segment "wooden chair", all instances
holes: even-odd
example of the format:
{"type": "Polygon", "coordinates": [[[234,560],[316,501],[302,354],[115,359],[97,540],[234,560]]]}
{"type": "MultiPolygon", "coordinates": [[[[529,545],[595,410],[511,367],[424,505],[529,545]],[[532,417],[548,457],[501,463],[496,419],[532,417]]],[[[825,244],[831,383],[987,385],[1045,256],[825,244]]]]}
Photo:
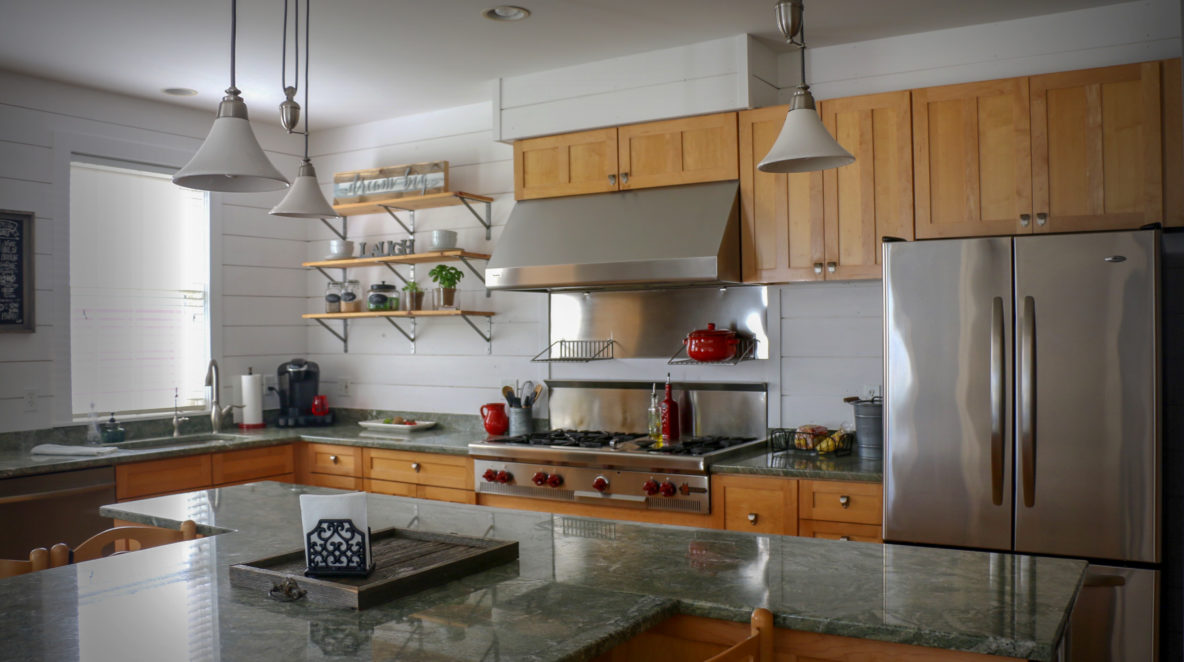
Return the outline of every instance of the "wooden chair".
{"type": "Polygon", "coordinates": [[[0,578],[5,578],[45,569],[50,568],[50,555],[48,550],[42,546],[31,551],[28,560],[0,559],[0,578]]]}
{"type": "Polygon", "coordinates": [[[751,662],[773,662],[773,640],[774,634],[773,615],[768,609],[758,608],[753,611],[751,618],[751,632],[750,636],[707,660],[706,662],[739,662],[751,660],[751,662]]]}
{"type": "Polygon", "coordinates": [[[103,557],[105,549],[110,545],[126,542],[128,546],[126,550],[116,550],[115,554],[187,540],[194,540],[196,536],[196,523],[192,520],[184,520],[178,530],[167,529],[147,526],[120,526],[105,530],[91,537],[72,550],[64,543],[58,543],[49,550],[50,567],[92,560],[103,557]]]}

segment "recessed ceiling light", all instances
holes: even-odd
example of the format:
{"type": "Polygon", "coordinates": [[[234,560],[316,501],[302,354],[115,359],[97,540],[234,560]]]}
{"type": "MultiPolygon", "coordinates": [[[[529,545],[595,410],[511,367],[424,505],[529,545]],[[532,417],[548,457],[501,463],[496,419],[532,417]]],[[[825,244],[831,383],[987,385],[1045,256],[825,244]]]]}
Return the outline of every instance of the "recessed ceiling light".
{"type": "Polygon", "coordinates": [[[190,88],[174,87],[167,88],[163,88],[161,92],[167,95],[176,96],[194,96],[199,93],[195,90],[190,88]]]}
{"type": "Polygon", "coordinates": [[[530,10],[522,7],[510,5],[501,5],[484,11],[482,15],[490,20],[501,21],[517,21],[525,19],[531,15],[530,10]]]}

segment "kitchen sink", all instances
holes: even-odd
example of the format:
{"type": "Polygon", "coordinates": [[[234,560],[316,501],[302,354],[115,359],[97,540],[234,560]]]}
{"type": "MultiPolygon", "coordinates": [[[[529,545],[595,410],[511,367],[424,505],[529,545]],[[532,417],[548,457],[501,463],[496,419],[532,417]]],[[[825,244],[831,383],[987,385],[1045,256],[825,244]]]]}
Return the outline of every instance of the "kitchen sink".
{"type": "Polygon", "coordinates": [[[179,437],[171,437],[173,436],[149,438],[106,444],[124,450],[156,450],[168,448],[178,448],[209,444],[218,444],[245,438],[240,435],[203,433],[205,434],[197,434],[183,435],[179,437]]]}

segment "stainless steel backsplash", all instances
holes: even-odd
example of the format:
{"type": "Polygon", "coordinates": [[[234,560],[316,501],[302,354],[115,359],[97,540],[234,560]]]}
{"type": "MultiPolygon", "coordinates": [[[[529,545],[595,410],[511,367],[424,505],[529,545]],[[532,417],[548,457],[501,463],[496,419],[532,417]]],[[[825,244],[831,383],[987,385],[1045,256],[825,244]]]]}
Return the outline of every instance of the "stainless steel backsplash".
{"type": "MultiPolygon", "coordinates": [[[[647,431],[652,382],[616,381],[547,381],[549,410],[552,427],[558,428],[643,433],[647,431]]],[[[693,431],[684,430],[682,434],[745,436],[765,439],[767,415],[767,383],[674,382],[673,388],[676,401],[684,391],[689,397],[692,413],[693,431]]],[[[661,400],[664,384],[657,383],[657,390],[661,400]]]]}

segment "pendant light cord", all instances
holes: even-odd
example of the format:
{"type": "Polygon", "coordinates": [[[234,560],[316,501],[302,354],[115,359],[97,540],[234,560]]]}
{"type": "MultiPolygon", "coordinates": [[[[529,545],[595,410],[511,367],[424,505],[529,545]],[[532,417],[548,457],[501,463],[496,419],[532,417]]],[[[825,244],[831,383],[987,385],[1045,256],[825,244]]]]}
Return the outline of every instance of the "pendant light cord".
{"type": "MultiPolygon", "coordinates": [[[[295,8],[293,33],[294,39],[294,89],[298,89],[300,77],[300,63],[299,58],[300,54],[299,31],[299,5],[298,0],[294,0],[293,4],[295,8]]],[[[283,0],[284,4],[283,17],[281,71],[281,90],[288,87],[286,77],[287,70],[286,65],[288,24],[288,14],[289,4],[288,0],[283,0]]],[[[306,31],[307,29],[307,22],[308,8],[306,3],[306,31]]],[[[307,68],[307,53],[306,55],[306,70],[307,68]]],[[[306,38],[306,49],[307,47],[307,36],[306,38]]]]}
{"type": "Polygon", "coordinates": [[[231,44],[231,64],[230,87],[235,89],[236,85],[235,73],[236,51],[237,8],[237,0],[231,0],[232,6],[231,44]]]}
{"type": "MultiPolygon", "coordinates": [[[[310,0],[306,0],[305,27],[305,46],[304,50],[305,60],[305,77],[304,96],[305,100],[304,109],[304,160],[308,162],[309,142],[309,74],[310,30],[310,0]]],[[[298,10],[298,0],[294,0],[296,5],[298,10]]]]}
{"type": "Polygon", "coordinates": [[[807,87],[806,78],[806,65],[805,61],[806,57],[806,45],[804,21],[804,15],[799,29],[800,41],[800,86],[807,87]]]}

